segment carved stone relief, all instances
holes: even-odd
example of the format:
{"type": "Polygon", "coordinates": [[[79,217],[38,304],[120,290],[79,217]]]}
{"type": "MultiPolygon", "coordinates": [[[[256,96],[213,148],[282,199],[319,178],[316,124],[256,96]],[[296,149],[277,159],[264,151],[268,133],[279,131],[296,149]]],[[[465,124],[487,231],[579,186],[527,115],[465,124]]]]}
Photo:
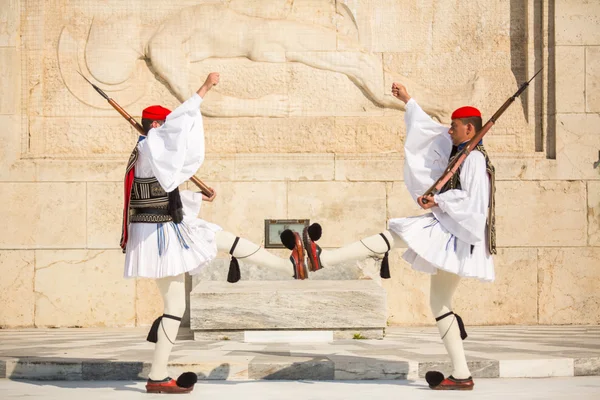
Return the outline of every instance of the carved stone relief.
{"type": "MultiPolygon", "coordinates": [[[[229,137],[232,127],[254,126],[252,119],[277,117],[279,121],[258,123],[277,137],[290,132],[277,128],[286,119],[314,118],[336,131],[318,133],[332,135],[347,143],[335,129],[347,123],[336,124],[326,118],[357,118],[358,127],[372,124],[372,118],[397,118],[404,105],[390,95],[392,81],[402,81],[424,109],[445,123],[454,107],[476,103],[489,115],[517,86],[509,60],[503,65],[492,65],[492,60],[475,69],[476,58],[464,65],[456,63],[456,53],[466,49],[448,47],[464,40],[466,44],[483,42],[471,36],[475,31],[439,21],[440,15],[447,14],[451,1],[419,1],[426,9],[398,0],[386,0],[384,6],[372,0],[217,0],[146,3],[107,1],[107,7],[99,8],[89,1],[74,1],[62,11],[60,2],[54,0],[43,2],[35,0],[22,8],[22,22],[27,19],[27,9],[35,4],[52,23],[25,23],[25,96],[29,105],[27,130],[30,156],[79,157],[99,157],[128,152],[127,140],[116,133],[104,141],[115,144],[116,152],[86,143],[88,132],[75,139],[73,130],[90,125],[85,119],[91,117],[111,118],[110,127],[123,126],[109,105],[82,80],[78,70],[136,116],[146,105],[161,103],[172,108],[192,94],[210,69],[223,71],[223,84],[208,95],[203,106],[204,115],[212,117],[223,132],[215,131],[207,151],[223,152],[219,137],[229,137]],[[60,131],[50,134],[64,143],[58,147],[49,143],[41,126],[55,128],[60,131]],[[398,12],[398,26],[389,26],[396,16],[380,15],[383,8],[398,12]],[[455,32],[457,39],[450,42],[437,36],[455,32]],[[46,124],[45,117],[57,117],[56,123],[46,124]],[[382,31],[378,23],[391,32],[382,31]]],[[[492,149],[527,152],[532,141],[525,115],[520,105],[514,105],[504,118],[506,128],[498,128],[490,140],[492,149]]],[[[360,152],[364,146],[335,146],[335,152],[360,152]]],[[[383,146],[379,151],[397,151],[395,141],[383,146]]],[[[500,42],[495,46],[508,54],[512,48],[500,42]]],[[[275,146],[271,149],[267,144],[262,151],[289,152],[275,146]]],[[[499,16],[505,11],[501,2],[496,2],[499,16]]],[[[501,26],[504,17],[496,17],[495,24],[501,26]]],[[[304,148],[298,152],[315,150],[304,148]]]]}

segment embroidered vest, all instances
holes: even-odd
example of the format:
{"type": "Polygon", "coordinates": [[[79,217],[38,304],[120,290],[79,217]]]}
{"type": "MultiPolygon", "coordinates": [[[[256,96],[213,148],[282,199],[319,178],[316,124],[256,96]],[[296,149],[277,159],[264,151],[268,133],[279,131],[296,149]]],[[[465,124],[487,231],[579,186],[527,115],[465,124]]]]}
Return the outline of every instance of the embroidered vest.
{"type": "MultiPolygon", "coordinates": [[[[486,223],[486,235],[488,247],[490,254],[497,254],[496,245],[495,216],[495,169],[488,156],[483,144],[478,144],[474,150],[478,150],[484,155],[486,163],[486,170],[490,179],[490,197],[488,211],[488,215],[486,223]]],[[[461,166],[458,171],[452,177],[444,186],[440,191],[440,193],[453,189],[461,189],[460,174],[461,166]]],[[[458,146],[453,146],[451,154],[450,153],[449,163],[451,162],[458,152],[458,146]]]]}
{"type": "Polygon", "coordinates": [[[183,209],[178,187],[167,194],[155,177],[147,178],[135,178],[135,164],[139,155],[137,144],[129,159],[126,170],[124,182],[124,201],[122,231],[120,243],[121,249],[125,252],[128,239],[128,228],[130,222],[143,223],[156,223],[169,222],[173,221],[177,224],[183,220],[183,209]]]}

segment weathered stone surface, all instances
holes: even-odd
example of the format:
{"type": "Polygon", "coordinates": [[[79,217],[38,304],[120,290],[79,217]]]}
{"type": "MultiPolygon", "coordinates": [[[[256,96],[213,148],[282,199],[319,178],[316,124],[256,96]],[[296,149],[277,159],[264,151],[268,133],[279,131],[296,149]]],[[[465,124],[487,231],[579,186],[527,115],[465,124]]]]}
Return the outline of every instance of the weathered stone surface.
{"type": "Polygon", "coordinates": [[[280,362],[263,360],[262,357],[257,357],[251,361],[248,370],[248,379],[254,379],[277,380],[331,380],[335,379],[335,367],[333,362],[327,358],[317,359],[313,357],[287,357],[280,362]]]}
{"type": "Polygon", "coordinates": [[[588,197],[587,201],[588,233],[588,245],[592,246],[596,246],[600,245],[600,182],[587,182],[587,193],[588,197]]]}
{"type": "Polygon", "coordinates": [[[582,46],[557,46],[555,50],[555,58],[561,62],[556,63],[556,75],[562,77],[556,80],[556,113],[585,112],[586,94],[586,63],[585,48],[582,46]]]}
{"type": "Polygon", "coordinates": [[[40,181],[79,182],[83,181],[90,182],[123,182],[124,174],[128,156],[123,155],[120,160],[108,161],[86,160],[52,160],[36,159],[29,162],[35,167],[35,180],[40,181]]]}
{"type": "Polygon", "coordinates": [[[403,151],[405,127],[400,119],[401,115],[398,111],[396,115],[388,115],[381,117],[335,117],[334,137],[342,139],[334,143],[329,150],[338,153],[356,153],[360,154],[369,153],[394,153],[403,151]]]}
{"type": "Polygon", "coordinates": [[[214,181],[229,181],[234,180],[235,172],[235,156],[230,154],[209,154],[206,154],[204,162],[196,174],[196,176],[203,181],[209,180],[214,181]]]}
{"type": "Polygon", "coordinates": [[[136,279],[135,288],[135,311],[136,325],[140,326],[151,325],[153,321],[163,313],[164,309],[164,304],[155,279],[141,278],[136,279]]]}
{"type": "Polygon", "coordinates": [[[567,179],[572,180],[576,179],[599,180],[600,176],[597,169],[593,169],[593,163],[598,160],[598,149],[600,149],[600,114],[587,113],[589,114],[559,114],[556,118],[556,158],[557,162],[549,165],[547,171],[553,179],[567,179]]]}
{"type": "Polygon", "coordinates": [[[0,248],[48,248],[52,247],[69,248],[85,247],[86,243],[85,232],[86,228],[85,217],[85,183],[2,183],[0,187],[0,203],[5,205],[0,211],[0,219],[5,223],[4,228],[0,233],[0,248]]]}
{"type": "Polygon", "coordinates": [[[496,203],[497,240],[498,246],[520,247],[525,246],[585,246],[587,242],[586,215],[586,192],[585,183],[580,181],[543,181],[521,182],[497,182],[496,203]]]}
{"type": "Polygon", "coordinates": [[[17,46],[17,39],[19,35],[20,20],[19,9],[19,0],[5,0],[0,6],[0,47],[17,46]]]}
{"type": "Polygon", "coordinates": [[[405,249],[390,251],[389,258],[390,272],[391,278],[380,282],[385,290],[387,295],[388,313],[388,319],[387,321],[389,325],[432,325],[432,317],[429,305],[429,297],[430,275],[413,270],[410,265],[401,258],[405,249]]]}
{"type": "Polygon", "coordinates": [[[191,329],[195,331],[200,330],[304,329],[367,328],[384,328],[386,319],[385,291],[373,281],[306,281],[279,282],[275,285],[271,282],[239,282],[234,285],[224,282],[202,282],[195,287],[191,294],[191,329]]]}
{"type": "Polygon", "coordinates": [[[428,211],[424,210],[420,207],[417,204],[412,198],[404,182],[400,181],[396,181],[387,184],[386,188],[387,190],[387,219],[398,218],[420,215],[427,213],[428,211]]]}
{"type": "Polygon", "coordinates": [[[593,1],[563,0],[557,0],[555,7],[555,39],[557,45],[597,45],[600,41],[600,33],[597,28],[600,23],[600,3],[593,1]]]}
{"type": "Polygon", "coordinates": [[[403,165],[404,161],[403,156],[399,153],[380,154],[378,153],[372,153],[368,154],[335,154],[335,180],[340,181],[399,181],[403,180],[403,165]]]}
{"type": "Polygon", "coordinates": [[[264,241],[264,219],[284,219],[288,217],[286,200],[287,196],[285,182],[205,182],[215,189],[218,197],[214,202],[203,204],[200,214],[200,218],[219,225],[225,230],[259,244],[264,241]]]}
{"type": "Polygon", "coordinates": [[[591,357],[587,358],[574,358],[574,376],[595,376],[600,375],[600,357],[591,357]]]}
{"type": "Polygon", "coordinates": [[[105,183],[89,182],[87,185],[87,248],[118,248],[121,235],[123,215],[123,183],[109,182],[105,183]]]}
{"type": "Polygon", "coordinates": [[[30,250],[17,251],[4,250],[0,252],[0,273],[2,277],[0,281],[0,319],[0,327],[28,327],[33,326],[34,318],[34,308],[35,302],[33,289],[34,277],[34,252],[30,250]]]}
{"type": "MultiPolygon", "coordinates": [[[[585,47],[585,96],[586,112],[596,113],[600,113],[600,48],[596,47],[585,47]]],[[[600,6],[599,8],[598,20],[600,23],[600,6]]],[[[599,44],[600,42],[600,36],[599,38],[599,44]]]]}
{"type": "Polygon", "coordinates": [[[600,295],[597,289],[600,281],[600,247],[588,247],[586,248],[547,248],[539,249],[539,265],[538,282],[539,304],[539,324],[598,324],[600,320],[600,295]]]}
{"type": "Polygon", "coordinates": [[[372,182],[362,183],[322,182],[290,182],[287,196],[288,212],[287,217],[295,219],[309,218],[313,222],[319,222],[323,228],[323,236],[319,242],[320,246],[329,247],[337,247],[380,232],[385,229],[386,217],[385,213],[386,203],[385,184],[372,182]],[[359,215],[363,223],[359,224],[353,223],[359,215]]]}
{"type": "Polygon", "coordinates": [[[35,176],[35,167],[31,162],[20,160],[22,151],[21,140],[21,119],[19,115],[0,115],[0,136],[3,145],[0,148],[0,181],[9,181],[13,182],[26,181],[33,181],[35,176]]]}
{"type": "MultiPolygon", "coordinates": [[[[505,324],[537,324],[537,249],[499,249],[499,254],[494,257],[496,276],[495,283],[486,283],[473,279],[463,279],[458,287],[454,296],[454,310],[470,325],[505,324]]],[[[388,323],[392,325],[430,325],[434,323],[429,304],[430,274],[415,271],[400,257],[404,250],[390,252],[391,280],[381,280],[387,294],[389,315],[388,323]]]]}
{"type": "Polygon", "coordinates": [[[20,360],[11,360],[6,362],[6,377],[10,379],[50,380],[54,381],[65,380],[82,380],[82,362],[77,362],[59,361],[49,362],[38,360],[20,360]]]}
{"type": "MultiPolygon", "coordinates": [[[[290,64],[289,69],[289,76],[288,91],[294,108],[292,111],[293,115],[312,116],[350,116],[354,115],[367,116],[382,116],[384,112],[365,96],[356,85],[349,80],[347,76],[341,73],[320,70],[301,64],[290,64]]],[[[345,57],[343,53],[330,52],[328,56],[332,59],[345,57]]]]}
{"type": "Polygon", "coordinates": [[[202,362],[194,362],[193,364],[179,363],[169,363],[168,369],[172,375],[181,375],[182,373],[192,371],[197,374],[199,380],[225,380],[240,381],[249,379],[249,365],[251,357],[248,356],[244,357],[230,357],[233,359],[226,362],[219,362],[217,357],[216,361],[209,360],[202,362]]]}
{"type": "Polygon", "coordinates": [[[35,323],[37,327],[54,326],[66,327],[77,326],[87,327],[102,326],[133,326],[135,322],[135,279],[123,279],[123,264],[124,258],[120,250],[89,251],[81,250],[37,250],[36,255],[36,271],[35,280],[36,308],[35,323]]]}
{"type": "Polygon", "coordinates": [[[467,325],[525,325],[537,323],[537,280],[538,270],[537,249],[527,248],[500,248],[494,259],[496,279],[493,283],[480,282],[474,279],[463,279],[456,291],[453,303],[454,309],[464,320],[467,325]]]}
{"type": "Polygon", "coordinates": [[[330,154],[271,154],[268,153],[264,154],[238,154],[235,158],[235,180],[248,181],[278,181],[282,180],[305,181],[329,181],[333,179],[334,171],[334,156],[330,154]]]}
{"type": "Polygon", "coordinates": [[[53,156],[65,159],[84,158],[113,158],[118,157],[122,159],[125,167],[130,153],[135,146],[135,141],[138,135],[136,131],[125,123],[122,117],[102,117],[102,134],[98,133],[99,126],[96,118],[67,116],[65,117],[39,117],[31,118],[29,125],[29,133],[32,144],[31,150],[36,157],[53,156]]]}
{"type": "Polygon", "coordinates": [[[375,379],[398,380],[403,380],[407,379],[409,375],[416,375],[416,372],[418,363],[404,360],[396,356],[377,356],[377,358],[360,357],[334,354],[327,357],[334,362],[335,368],[335,380],[370,380],[375,379]]]}
{"type": "Polygon", "coordinates": [[[82,380],[99,380],[103,381],[116,380],[137,380],[145,378],[146,376],[142,374],[144,364],[141,362],[114,362],[108,363],[104,361],[94,362],[83,361],[81,368],[82,380]]]}
{"type": "MultiPolygon", "coordinates": [[[[18,112],[20,104],[20,91],[21,85],[20,62],[20,53],[14,48],[6,48],[0,47],[0,63],[4,66],[0,71],[0,87],[3,88],[0,100],[0,114],[13,114],[18,112]]],[[[1,33],[0,31],[0,40],[2,40],[1,33]]]]}

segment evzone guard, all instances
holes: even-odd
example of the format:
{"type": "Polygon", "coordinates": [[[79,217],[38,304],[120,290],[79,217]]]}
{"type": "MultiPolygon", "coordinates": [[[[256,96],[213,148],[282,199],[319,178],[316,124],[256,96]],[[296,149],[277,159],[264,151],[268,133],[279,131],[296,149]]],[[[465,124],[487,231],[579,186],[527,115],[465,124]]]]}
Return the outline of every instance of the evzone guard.
{"type": "MultiPolygon", "coordinates": [[[[196,373],[187,372],[175,379],[170,378],[167,369],[168,360],[186,307],[185,273],[196,274],[216,257],[218,250],[230,252],[232,257],[227,281],[234,283],[240,279],[239,265],[236,258],[243,258],[254,264],[276,269],[290,271],[291,260],[295,278],[304,279],[307,275],[302,247],[296,243],[292,244],[293,253],[289,260],[278,257],[247,240],[222,230],[219,226],[197,218],[203,201],[213,201],[216,195],[213,189],[205,188],[206,194],[185,190],[180,192],[177,187],[193,176],[204,161],[205,151],[203,122],[200,107],[206,93],[220,81],[219,73],[210,73],[196,93],[173,111],[160,106],[147,107],[142,114],[142,133],[128,163],[125,176],[123,224],[121,246],[126,255],[125,262],[125,278],[155,278],[164,303],[164,313],[153,324],[147,339],[156,345],[146,390],[150,393],[187,393],[192,391],[197,379],[196,373]]],[[[132,122],[132,118],[121,109],[121,113],[132,122]]]]}
{"type": "Polygon", "coordinates": [[[483,127],[480,110],[470,106],[462,107],[452,112],[450,128],[439,124],[424,112],[401,83],[392,84],[392,95],[406,104],[405,122],[406,126],[404,181],[411,196],[423,209],[431,211],[425,215],[389,220],[389,230],[332,251],[322,251],[315,242],[321,235],[321,227],[315,223],[308,241],[310,246],[317,249],[318,266],[327,266],[349,261],[365,259],[375,254],[384,255],[380,272],[382,278],[389,278],[388,252],[394,248],[409,247],[402,257],[416,270],[431,274],[430,293],[430,307],[443,342],[451,359],[453,370],[448,378],[438,371],[426,372],[426,381],[433,390],[473,390],[474,383],[467,364],[462,342],[467,336],[463,321],[452,309],[452,298],[461,278],[468,277],[491,283],[495,278],[493,256],[496,252],[495,229],[495,170],[483,145],[482,138],[496,121],[537,75],[539,71],[530,80],[523,84],[515,94],[507,100],[483,127]]]}

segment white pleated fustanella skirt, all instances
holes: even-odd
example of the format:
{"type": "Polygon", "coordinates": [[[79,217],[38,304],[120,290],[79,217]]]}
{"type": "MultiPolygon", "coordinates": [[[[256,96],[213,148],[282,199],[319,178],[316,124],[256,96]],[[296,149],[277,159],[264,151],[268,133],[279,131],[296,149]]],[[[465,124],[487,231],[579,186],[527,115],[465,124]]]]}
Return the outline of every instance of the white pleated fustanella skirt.
{"type": "Polygon", "coordinates": [[[477,278],[482,281],[492,282],[495,278],[493,257],[488,252],[485,240],[472,246],[456,237],[443,227],[433,214],[429,213],[421,216],[393,219],[389,220],[389,229],[399,236],[405,241],[409,248],[403,255],[403,259],[410,263],[415,270],[433,274],[439,269],[464,277],[477,278]]]}

